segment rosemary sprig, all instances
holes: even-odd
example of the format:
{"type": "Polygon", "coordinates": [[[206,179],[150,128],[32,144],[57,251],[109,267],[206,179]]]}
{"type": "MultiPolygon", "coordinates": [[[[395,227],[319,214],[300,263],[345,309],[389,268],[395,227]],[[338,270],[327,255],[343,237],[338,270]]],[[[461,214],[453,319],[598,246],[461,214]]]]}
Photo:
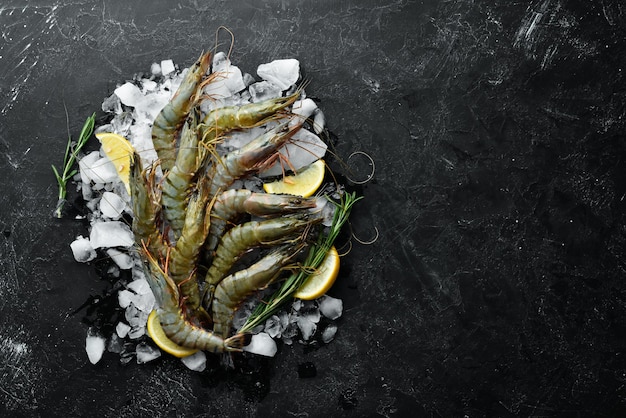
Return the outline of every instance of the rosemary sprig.
{"type": "Polygon", "coordinates": [[[58,202],[53,215],[57,218],[62,218],[62,210],[65,203],[65,199],[67,192],[67,182],[78,172],[77,169],[72,169],[76,161],[78,154],[91,136],[93,132],[95,124],[95,112],[89,117],[87,118],[83,126],[77,142],[73,142],[71,137],[68,133],[68,141],[66,146],[63,164],[63,170],[61,174],[53,164],[52,169],[56,178],[59,187],[58,198],[58,202]]]}
{"type": "Polygon", "coordinates": [[[348,219],[353,205],[363,197],[356,197],[356,193],[346,193],[338,203],[330,200],[336,207],[331,226],[327,234],[320,235],[316,243],[312,245],[302,267],[288,277],[277,291],[271,295],[269,299],[261,302],[248,318],[244,325],[239,330],[240,333],[248,332],[265,321],[277,311],[283,304],[292,299],[294,294],[309,276],[313,272],[319,268],[340,232],[342,227],[348,219]]]}

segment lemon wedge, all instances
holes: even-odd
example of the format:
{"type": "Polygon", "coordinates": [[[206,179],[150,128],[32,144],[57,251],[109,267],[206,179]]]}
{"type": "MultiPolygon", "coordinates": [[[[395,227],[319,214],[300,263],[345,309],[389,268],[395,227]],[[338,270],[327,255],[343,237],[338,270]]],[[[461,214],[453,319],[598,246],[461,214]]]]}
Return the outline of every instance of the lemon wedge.
{"type": "Polygon", "coordinates": [[[340,261],[339,255],[334,245],[329,251],[317,271],[308,277],[294,295],[294,297],[305,300],[311,300],[319,298],[327,292],[333,285],[339,273],[340,261]]]}
{"type": "Polygon", "coordinates": [[[134,149],[128,140],[122,136],[114,133],[104,132],[94,134],[102,143],[102,148],[105,154],[114,165],[118,175],[122,182],[125,186],[128,193],[130,194],[130,168],[133,157],[134,149]]]}
{"type": "Polygon", "coordinates": [[[299,173],[290,176],[286,176],[281,180],[264,184],[263,187],[267,193],[278,194],[285,194],[298,195],[304,197],[308,197],[314,194],[321,185],[324,179],[325,171],[325,165],[324,161],[320,159],[311,164],[299,173]]]}
{"type": "Polygon", "coordinates": [[[157,346],[164,351],[176,357],[181,358],[189,356],[197,352],[199,350],[185,347],[178,345],[167,337],[163,330],[158,317],[157,311],[153,310],[149,315],[147,321],[147,333],[157,346]]]}

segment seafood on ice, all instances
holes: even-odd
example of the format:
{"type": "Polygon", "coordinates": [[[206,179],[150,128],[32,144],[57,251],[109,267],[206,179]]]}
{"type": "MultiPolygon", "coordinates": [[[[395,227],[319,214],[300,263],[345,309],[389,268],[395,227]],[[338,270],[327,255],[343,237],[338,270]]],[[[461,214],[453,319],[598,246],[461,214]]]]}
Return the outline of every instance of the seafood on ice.
{"type": "MultiPolygon", "coordinates": [[[[250,342],[250,335],[239,331],[254,305],[286,274],[302,268],[302,255],[331,222],[334,208],[328,196],[305,197],[264,193],[262,183],[299,170],[324,157],[328,144],[319,137],[325,132],[324,116],[313,100],[306,95],[297,60],[279,60],[258,66],[259,82],[233,65],[225,53],[203,53],[191,67],[176,72],[171,63],[153,64],[152,75],[123,83],[103,104],[103,110],[112,116],[109,122],[96,128],[96,132],[112,132],[128,139],[134,151],[128,185],[111,175],[110,162],[96,151],[81,158],[79,187],[91,211],[91,236],[78,238],[71,246],[77,261],[88,262],[104,252],[115,264],[112,270],[132,272],[117,295],[125,313],[113,336],[98,335],[97,330],[90,330],[86,347],[101,351],[105,349],[124,355],[124,339],[138,342],[136,353],[138,363],[157,357],[142,340],[148,314],[156,309],[166,337],[181,346],[216,353],[250,350],[269,338],[281,338],[289,344],[299,336],[304,343],[314,335],[329,343],[338,328],[334,322],[341,314],[341,300],[325,296],[315,301],[294,301],[252,331],[265,335],[250,342]]],[[[329,183],[324,190],[340,196],[343,188],[329,183]]],[[[100,359],[101,353],[89,353],[90,359],[100,359]]]]}

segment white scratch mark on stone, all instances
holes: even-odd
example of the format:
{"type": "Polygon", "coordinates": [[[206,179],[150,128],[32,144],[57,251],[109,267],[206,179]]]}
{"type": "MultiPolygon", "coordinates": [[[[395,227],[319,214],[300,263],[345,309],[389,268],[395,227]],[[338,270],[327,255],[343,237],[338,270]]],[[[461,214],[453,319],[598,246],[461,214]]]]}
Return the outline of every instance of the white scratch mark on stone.
{"type": "Polygon", "coordinates": [[[560,0],[543,0],[535,2],[528,7],[525,15],[521,22],[514,38],[513,47],[523,50],[527,58],[536,59],[541,56],[541,68],[544,69],[549,65],[558,49],[558,42],[564,41],[558,36],[546,36],[550,30],[555,31],[563,25],[558,22],[559,13],[561,10],[561,5],[560,0]],[[552,40],[556,43],[545,46],[540,43],[546,40],[552,40]],[[537,50],[543,48],[543,52],[537,50]]]}
{"type": "Polygon", "coordinates": [[[56,11],[60,5],[56,4],[51,6],[0,7],[0,26],[1,36],[4,41],[0,46],[0,58],[6,61],[0,76],[1,82],[9,92],[2,104],[0,114],[6,114],[14,105],[40,61],[40,56],[46,48],[44,44],[50,32],[57,23],[56,11]]]}
{"type": "Polygon", "coordinates": [[[19,328],[13,327],[5,327],[3,332],[0,336],[0,389],[0,403],[4,405],[8,411],[25,411],[37,408],[36,394],[41,374],[41,368],[37,363],[31,347],[27,341],[31,338],[21,325],[19,328]]]}

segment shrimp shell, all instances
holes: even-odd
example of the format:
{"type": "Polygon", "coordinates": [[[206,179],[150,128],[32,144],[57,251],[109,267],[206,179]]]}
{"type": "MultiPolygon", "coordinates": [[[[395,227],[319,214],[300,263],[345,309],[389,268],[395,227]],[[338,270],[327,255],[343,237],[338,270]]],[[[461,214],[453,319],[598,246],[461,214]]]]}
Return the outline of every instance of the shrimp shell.
{"type": "Polygon", "coordinates": [[[154,170],[149,174],[149,178],[146,177],[146,173],[143,169],[139,155],[135,153],[131,170],[131,179],[130,183],[133,212],[134,213],[132,227],[136,242],[146,242],[151,252],[157,254],[161,257],[165,256],[166,250],[162,235],[158,228],[158,217],[160,208],[159,201],[159,196],[155,194],[156,190],[151,185],[153,182],[154,170]]]}
{"type": "Polygon", "coordinates": [[[315,216],[289,216],[260,221],[250,221],[234,227],[223,236],[215,254],[212,264],[205,277],[209,299],[212,295],[214,288],[226,275],[240,257],[246,252],[252,248],[263,245],[283,243],[302,240],[304,233],[308,227],[322,220],[316,213],[315,216]]]}
{"type": "Polygon", "coordinates": [[[161,111],[157,116],[153,123],[152,130],[152,139],[156,152],[161,163],[161,167],[164,172],[169,171],[175,163],[176,157],[176,133],[186,118],[195,101],[193,97],[197,92],[201,81],[209,68],[211,55],[208,51],[198,59],[189,70],[180,85],[177,91],[170,101],[161,111]]]}
{"type": "Polygon", "coordinates": [[[210,196],[214,196],[230,187],[235,180],[256,170],[265,162],[300,129],[301,125],[295,125],[288,128],[288,121],[270,130],[256,138],[241,148],[227,154],[218,160],[214,166],[214,172],[210,175],[211,183],[210,196]]]}
{"type": "Polygon", "coordinates": [[[149,273],[146,277],[158,304],[157,312],[163,330],[167,337],[177,344],[186,347],[209,351],[215,353],[241,351],[245,339],[243,334],[238,334],[232,337],[224,339],[212,332],[192,324],[186,319],[180,306],[180,297],[176,286],[162,269],[144,246],[144,256],[147,260],[149,273]]]}
{"type": "Polygon", "coordinates": [[[262,125],[274,118],[278,112],[293,104],[302,92],[299,90],[288,96],[270,99],[256,103],[251,103],[239,106],[231,106],[223,107],[210,111],[203,119],[199,127],[202,138],[207,139],[215,139],[222,133],[233,130],[250,128],[262,125]]]}
{"type": "Polygon", "coordinates": [[[246,189],[231,189],[222,193],[217,197],[210,213],[210,228],[205,249],[211,252],[214,251],[229,222],[238,215],[244,213],[257,216],[281,215],[314,208],[316,207],[316,198],[303,198],[298,196],[283,194],[256,193],[246,189]]]}
{"type": "Polygon", "coordinates": [[[248,268],[239,271],[224,278],[216,287],[212,304],[213,319],[214,323],[213,328],[214,333],[223,337],[227,337],[231,326],[234,313],[240,304],[251,294],[256,291],[264,288],[276,278],[295,253],[291,246],[284,246],[268,254],[248,268]]]}
{"type": "Polygon", "coordinates": [[[168,264],[170,277],[179,287],[186,304],[194,310],[198,309],[200,305],[200,294],[197,281],[195,268],[199,258],[199,253],[206,238],[207,230],[204,225],[205,212],[206,208],[206,194],[201,191],[193,195],[187,208],[184,227],[180,236],[175,245],[171,250],[168,264]]]}
{"type": "Polygon", "coordinates": [[[185,221],[185,210],[187,203],[186,201],[191,182],[198,168],[199,161],[198,152],[198,135],[196,131],[196,127],[195,118],[192,117],[183,125],[178,153],[176,157],[175,163],[167,174],[161,186],[162,192],[162,202],[164,214],[174,234],[175,238],[179,237],[185,221]]]}

